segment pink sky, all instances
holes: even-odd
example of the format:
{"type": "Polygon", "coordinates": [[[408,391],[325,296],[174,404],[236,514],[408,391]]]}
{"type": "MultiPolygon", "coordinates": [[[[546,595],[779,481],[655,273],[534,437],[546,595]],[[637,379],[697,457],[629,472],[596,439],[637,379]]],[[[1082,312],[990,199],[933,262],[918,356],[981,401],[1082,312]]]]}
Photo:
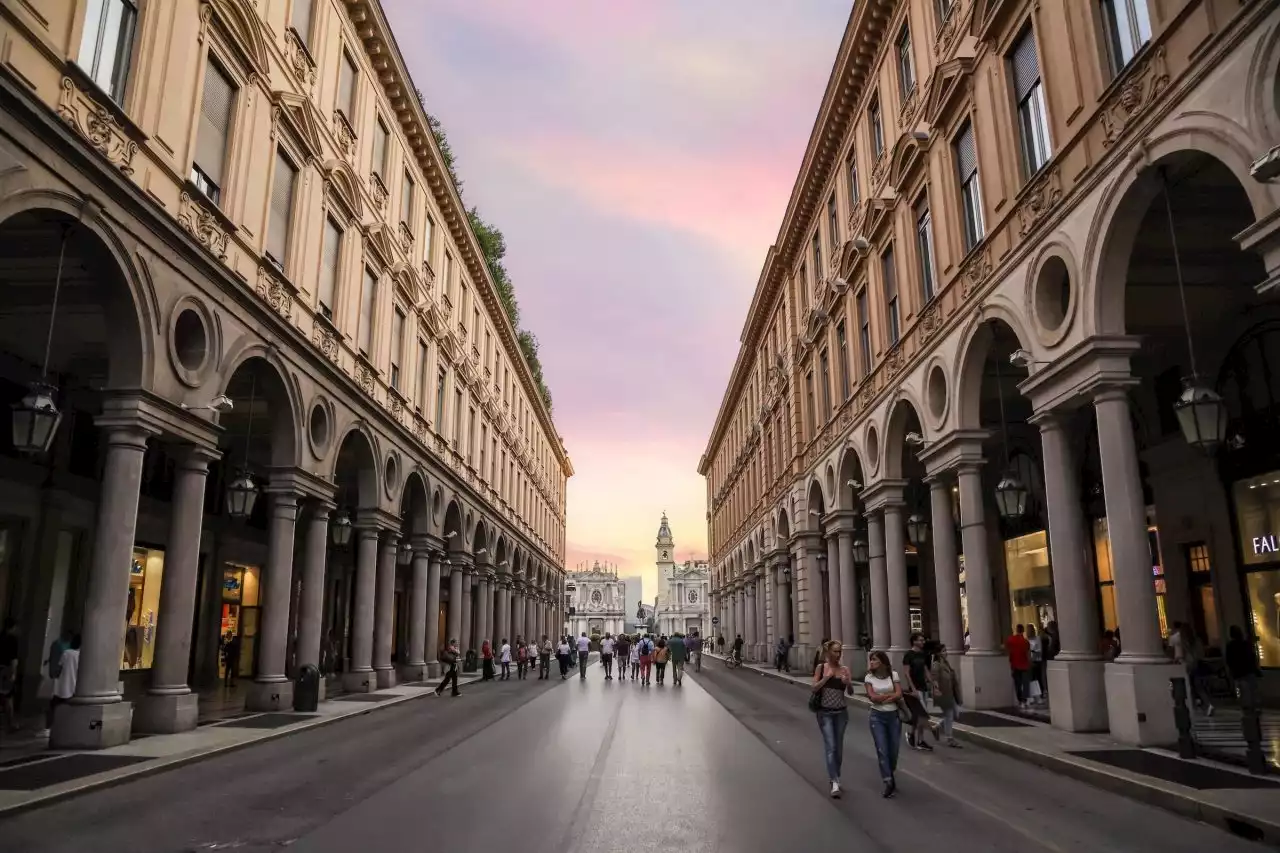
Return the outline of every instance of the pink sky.
{"type": "Polygon", "coordinates": [[[619,563],[619,574],[643,576],[648,601],[657,593],[653,545],[661,513],[669,514],[679,559],[706,556],[706,486],[696,470],[738,349],[738,338],[766,250],[775,237],[851,5],[844,0],[382,0],[416,84],[449,133],[466,199],[504,232],[523,325],[539,336],[544,371],[555,401],[555,418],[577,472],[568,485],[568,567],[598,558],[619,563]]]}

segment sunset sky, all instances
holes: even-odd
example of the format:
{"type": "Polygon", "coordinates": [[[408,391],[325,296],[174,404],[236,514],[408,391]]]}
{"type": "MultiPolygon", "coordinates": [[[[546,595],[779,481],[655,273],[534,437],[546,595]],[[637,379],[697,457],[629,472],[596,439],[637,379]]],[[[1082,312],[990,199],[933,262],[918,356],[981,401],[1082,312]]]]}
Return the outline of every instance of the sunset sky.
{"type": "Polygon", "coordinates": [[[738,349],[738,339],[766,251],[775,238],[851,5],[845,0],[383,0],[416,84],[448,132],[467,202],[504,232],[523,325],[538,336],[556,421],[576,470],[568,489],[568,567],[595,559],[619,563],[619,573],[644,577],[646,600],[657,593],[653,546],[661,512],[669,514],[679,559],[706,556],[706,486],[696,470],[738,349]]]}

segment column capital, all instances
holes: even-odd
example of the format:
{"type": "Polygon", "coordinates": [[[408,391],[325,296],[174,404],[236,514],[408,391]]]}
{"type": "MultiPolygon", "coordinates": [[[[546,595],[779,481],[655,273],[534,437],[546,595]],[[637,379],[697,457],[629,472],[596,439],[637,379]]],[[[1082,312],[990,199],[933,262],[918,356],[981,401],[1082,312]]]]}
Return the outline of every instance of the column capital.
{"type": "Polygon", "coordinates": [[[308,506],[311,512],[313,519],[323,519],[327,520],[330,514],[336,509],[336,505],[333,501],[322,498],[312,498],[308,500],[308,506]]]}
{"type": "Polygon", "coordinates": [[[361,508],[356,512],[355,526],[360,529],[372,529],[391,532],[398,534],[400,526],[400,518],[377,508],[361,508]]]}
{"type": "Polygon", "coordinates": [[[306,498],[332,502],[336,494],[336,485],[300,468],[273,466],[268,469],[266,492],[280,492],[289,491],[306,498]]]}
{"type": "Polygon", "coordinates": [[[920,454],[920,460],[925,464],[927,473],[932,477],[956,469],[965,464],[974,460],[981,462],[984,457],[983,446],[992,433],[988,430],[980,429],[962,429],[949,432],[930,443],[920,454]]]}
{"type": "Polygon", "coordinates": [[[869,486],[863,490],[860,496],[867,511],[872,512],[882,511],[886,506],[901,506],[903,502],[903,494],[908,483],[906,480],[897,480],[883,479],[869,486]]]}
{"type": "Polygon", "coordinates": [[[1135,336],[1117,335],[1094,335],[1078,344],[1048,364],[1033,372],[1018,387],[1019,391],[1029,399],[1035,412],[1050,410],[1075,408],[1088,401],[1099,387],[1134,382],[1129,359],[1141,348],[1141,339],[1135,336]]]}
{"type": "Polygon", "coordinates": [[[427,534],[419,534],[415,533],[410,538],[410,543],[414,550],[415,554],[422,553],[427,554],[435,559],[439,559],[439,553],[443,551],[443,542],[437,537],[427,534]]]}
{"type": "Polygon", "coordinates": [[[183,444],[175,447],[170,455],[175,460],[176,469],[206,473],[210,463],[220,458],[223,454],[215,447],[209,447],[198,444],[183,444]]]}
{"type": "Polygon", "coordinates": [[[1114,380],[1100,383],[1092,389],[1092,399],[1095,404],[1112,401],[1122,401],[1127,404],[1129,400],[1128,392],[1130,388],[1137,386],[1139,382],[1135,377],[1124,381],[1114,380]]]}

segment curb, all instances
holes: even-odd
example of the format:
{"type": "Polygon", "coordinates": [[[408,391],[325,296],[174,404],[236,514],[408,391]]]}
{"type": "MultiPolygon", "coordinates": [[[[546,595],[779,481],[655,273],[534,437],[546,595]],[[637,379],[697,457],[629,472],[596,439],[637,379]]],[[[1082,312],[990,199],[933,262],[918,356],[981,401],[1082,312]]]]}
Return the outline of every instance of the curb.
{"type": "MultiPolygon", "coordinates": [[[[0,807],[0,821],[21,813],[82,795],[171,770],[275,740],[377,712],[381,710],[428,697],[430,692],[399,697],[348,713],[310,720],[293,728],[271,731],[258,738],[178,755],[168,759],[161,758],[135,765],[136,769],[125,769],[120,775],[94,781],[88,781],[63,790],[54,791],[22,802],[0,807]]],[[[95,754],[88,749],[65,754],[95,754]]],[[[471,684],[480,683],[474,679],[471,684]]]]}
{"type": "MultiPolygon", "coordinates": [[[[1280,848],[1280,822],[1266,820],[1211,803],[1204,802],[1186,794],[1143,782],[1093,766],[998,739],[957,722],[953,725],[957,738],[1022,761],[1059,773],[1097,788],[1121,795],[1221,829],[1230,834],[1280,848]]],[[[743,665],[740,669],[800,687],[806,687],[786,674],[743,665]]],[[[870,708],[872,703],[856,695],[849,700],[862,708],[870,708]]]]}

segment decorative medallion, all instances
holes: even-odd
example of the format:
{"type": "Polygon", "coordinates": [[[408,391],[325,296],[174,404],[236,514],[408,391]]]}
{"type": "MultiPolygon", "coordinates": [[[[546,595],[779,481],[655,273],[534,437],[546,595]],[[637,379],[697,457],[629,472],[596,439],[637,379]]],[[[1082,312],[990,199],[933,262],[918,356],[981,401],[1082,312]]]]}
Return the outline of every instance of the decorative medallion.
{"type": "Polygon", "coordinates": [[[355,146],[355,134],[349,123],[340,110],[335,109],[333,116],[334,134],[340,153],[349,160],[354,156],[355,146]]]}
{"type": "Polygon", "coordinates": [[[942,313],[939,307],[938,301],[935,297],[922,311],[919,318],[919,324],[921,341],[929,341],[942,326],[942,313]]]}
{"type": "Polygon", "coordinates": [[[1108,147],[1115,143],[1134,120],[1143,114],[1168,86],[1170,79],[1165,64],[1165,50],[1162,46],[1157,48],[1145,59],[1135,67],[1127,71],[1118,89],[1114,89],[1104,105],[1101,114],[1101,119],[1104,129],[1104,145],[1108,147]]]}
{"type": "Polygon", "coordinates": [[[385,216],[388,197],[389,193],[377,171],[370,173],[368,180],[370,194],[375,206],[381,214],[385,216]]]}
{"type": "Polygon", "coordinates": [[[985,282],[992,272],[992,266],[987,246],[983,246],[970,253],[969,257],[965,260],[960,270],[963,284],[963,298],[968,299],[985,282]]]}
{"type": "Polygon", "coordinates": [[[414,236],[407,224],[402,221],[399,224],[398,232],[400,249],[406,253],[411,251],[414,241],[414,236]]]}
{"type": "Polygon", "coordinates": [[[905,364],[905,359],[904,348],[901,340],[891,348],[888,353],[885,360],[885,368],[891,377],[895,376],[901,371],[905,364]]]}
{"type": "Polygon", "coordinates": [[[1036,179],[1024,193],[1022,202],[1018,208],[1019,228],[1020,235],[1024,236],[1033,229],[1040,220],[1061,200],[1063,193],[1061,185],[1059,168],[1054,166],[1036,179]]]}
{"type": "Polygon", "coordinates": [[[92,99],[88,94],[78,88],[72,78],[63,76],[61,83],[61,93],[57,110],[59,115],[74,128],[110,162],[127,175],[133,175],[132,161],[138,150],[138,143],[128,137],[118,119],[106,107],[92,99]]]}
{"type": "Polygon", "coordinates": [[[316,77],[316,66],[298,34],[292,28],[288,28],[285,35],[285,54],[290,71],[301,86],[308,89],[314,84],[316,77]]]}
{"type": "Polygon", "coordinates": [[[317,320],[313,329],[312,342],[322,354],[331,361],[337,363],[339,350],[337,337],[334,331],[317,320]]]}
{"type": "Polygon", "coordinates": [[[256,292],[274,311],[287,320],[292,320],[292,312],[294,301],[294,293],[292,287],[282,280],[276,273],[270,262],[264,259],[263,263],[259,268],[256,286],[256,292]]]}
{"type": "Polygon", "coordinates": [[[372,395],[374,390],[374,372],[372,367],[362,361],[357,361],[356,370],[356,380],[358,385],[367,393],[372,395]]]}
{"type": "Polygon", "coordinates": [[[871,177],[872,187],[878,189],[883,182],[889,171],[890,159],[883,151],[880,156],[876,161],[874,165],[871,177]]]}
{"type": "Polygon", "coordinates": [[[949,13],[939,28],[934,42],[934,57],[939,64],[945,55],[949,53],[952,46],[955,42],[960,29],[958,22],[962,16],[963,0],[957,0],[951,6],[949,13]]]}
{"type": "Polygon", "coordinates": [[[920,96],[921,85],[915,85],[900,107],[898,127],[909,130],[913,125],[923,100],[920,96]]]}
{"type": "Polygon", "coordinates": [[[195,200],[189,193],[184,191],[180,196],[179,203],[178,222],[186,230],[203,246],[218,258],[225,261],[228,249],[228,234],[223,228],[218,217],[205,208],[204,204],[195,200]]]}

